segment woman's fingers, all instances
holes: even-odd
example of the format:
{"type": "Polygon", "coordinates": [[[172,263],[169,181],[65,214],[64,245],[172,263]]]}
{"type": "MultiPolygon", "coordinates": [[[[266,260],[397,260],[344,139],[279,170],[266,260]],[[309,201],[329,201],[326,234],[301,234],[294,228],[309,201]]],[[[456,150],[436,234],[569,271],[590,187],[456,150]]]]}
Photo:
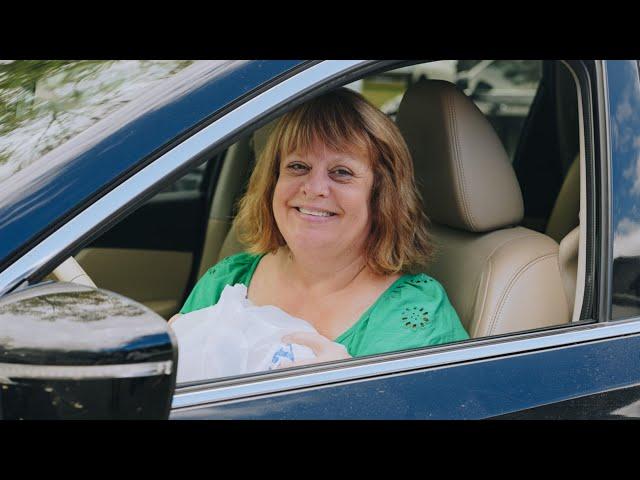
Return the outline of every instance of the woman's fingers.
{"type": "Polygon", "coordinates": [[[317,333],[307,332],[296,332],[289,334],[282,337],[282,342],[287,343],[298,344],[308,346],[313,351],[316,356],[319,356],[332,342],[325,337],[317,333]]]}
{"type": "Polygon", "coordinates": [[[316,359],[296,361],[290,366],[296,366],[314,363],[351,358],[347,350],[343,345],[336,343],[317,333],[305,332],[296,332],[282,337],[283,343],[293,343],[307,346],[315,353],[316,359]]]}

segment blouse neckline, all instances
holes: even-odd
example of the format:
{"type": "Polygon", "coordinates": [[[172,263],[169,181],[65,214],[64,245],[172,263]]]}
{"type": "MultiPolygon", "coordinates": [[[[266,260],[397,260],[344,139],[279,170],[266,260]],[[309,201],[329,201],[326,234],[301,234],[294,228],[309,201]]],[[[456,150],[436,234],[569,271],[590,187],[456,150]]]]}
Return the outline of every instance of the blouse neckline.
{"type": "MultiPolygon", "coordinates": [[[[347,337],[364,321],[368,318],[377,305],[397,287],[397,285],[412,275],[408,274],[403,274],[397,279],[379,295],[375,302],[372,303],[363,313],[355,323],[348,328],[341,334],[332,341],[338,343],[339,343],[347,337]]],[[[247,274],[246,280],[247,296],[248,297],[249,286],[256,269],[261,260],[267,253],[263,253],[257,255],[247,274]]]]}

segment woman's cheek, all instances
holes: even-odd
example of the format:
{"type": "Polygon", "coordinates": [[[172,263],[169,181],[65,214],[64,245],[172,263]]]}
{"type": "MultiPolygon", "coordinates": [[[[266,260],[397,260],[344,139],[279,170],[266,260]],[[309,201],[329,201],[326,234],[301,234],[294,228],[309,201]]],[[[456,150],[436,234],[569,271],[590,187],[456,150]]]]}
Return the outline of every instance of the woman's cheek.
{"type": "Polygon", "coordinates": [[[282,175],[275,186],[272,204],[272,208],[276,224],[281,232],[284,233],[287,229],[286,224],[288,209],[287,203],[293,197],[290,193],[292,189],[290,182],[283,180],[282,175]]]}
{"type": "Polygon", "coordinates": [[[354,191],[342,192],[340,202],[344,210],[348,216],[355,220],[358,220],[362,222],[367,222],[369,217],[369,204],[368,195],[364,192],[358,190],[354,191]]]}

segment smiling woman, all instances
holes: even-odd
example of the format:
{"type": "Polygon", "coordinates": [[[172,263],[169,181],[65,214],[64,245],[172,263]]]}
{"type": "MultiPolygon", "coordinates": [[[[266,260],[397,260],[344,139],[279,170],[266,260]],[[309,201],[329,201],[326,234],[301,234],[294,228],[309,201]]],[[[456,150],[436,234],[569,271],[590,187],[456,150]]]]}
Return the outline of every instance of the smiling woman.
{"type": "MultiPolygon", "coordinates": [[[[326,361],[434,345],[468,338],[442,286],[434,279],[420,272],[431,254],[426,218],[415,182],[410,153],[397,127],[381,112],[352,90],[338,89],[309,101],[283,116],[274,128],[252,174],[247,192],[241,201],[236,226],[247,251],[227,258],[209,270],[196,285],[180,313],[186,314],[217,304],[226,287],[239,283],[248,287],[247,300],[252,307],[273,306],[282,314],[304,319],[315,331],[291,335],[280,342],[308,346],[315,355],[314,359],[281,361],[279,366],[326,361]]],[[[188,319],[186,315],[179,323],[183,326],[188,319]]]]}
{"type": "Polygon", "coordinates": [[[363,256],[369,269],[380,275],[392,275],[404,270],[420,269],[429,259],[431,246],[426,226],[427,222],[420,196],[415,184],[412,160],[404,139],[394,123],[357,93],[346,89],[341,89],[311,100],[285,115],[275,127],[255,168],[245,197],[241,200],[237,222],[241,239],[252,253],[273,251],[294,239],[283,239],[282,229],[287,228],[282,207],[295,207],[310,208],[345,202],[345,211],[337,216],[334,229],[327,229],[340,244],[322,243],[321,248],[332,249],[333,255],[356,251],[363,256]],[[362,238],[354,238],[358,231],[362,238]]]}

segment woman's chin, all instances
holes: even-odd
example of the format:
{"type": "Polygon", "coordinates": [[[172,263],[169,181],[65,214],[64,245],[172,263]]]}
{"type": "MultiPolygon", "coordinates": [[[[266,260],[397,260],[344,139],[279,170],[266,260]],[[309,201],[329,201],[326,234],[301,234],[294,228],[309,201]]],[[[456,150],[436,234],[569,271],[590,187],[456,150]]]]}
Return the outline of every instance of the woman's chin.
{"type": "Polygon", "coordinates": [[[324,252],[335,252],[338,243],[336,240],[335,236],[321,235],[303,235],[286,242],[291,250],[295,252],[299,252],[310,256],[322,254],[324,252]]]}

